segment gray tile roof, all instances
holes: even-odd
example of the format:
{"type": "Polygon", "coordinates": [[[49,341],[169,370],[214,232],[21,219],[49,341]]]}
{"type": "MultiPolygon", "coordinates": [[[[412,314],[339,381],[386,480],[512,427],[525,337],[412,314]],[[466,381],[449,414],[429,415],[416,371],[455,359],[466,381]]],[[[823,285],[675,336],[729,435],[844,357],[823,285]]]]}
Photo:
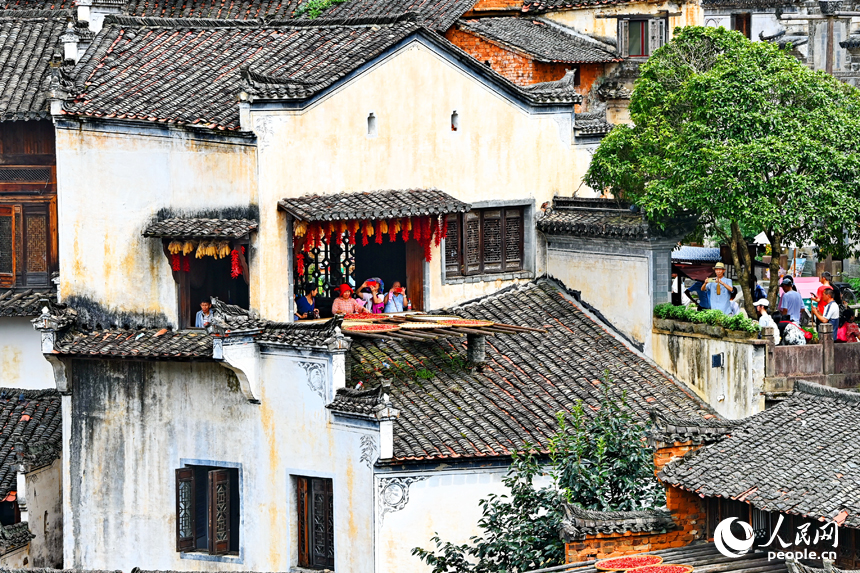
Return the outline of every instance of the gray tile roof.
{"type": "Polygon", "coordinates": [[[56,390],[24,390],[13,388],[0,388],[0,418],[3,422],[0,432],[0,501],[17,489],[17,466],[22,463],[28,464],[31,470],[49,465],[61,455],[62,447],[61,433],[62,429],[61,400],[56,390]]]}
{"type": "Polygon", "coordinates": [[[342,321],[342,317],[335,317],[325,322],[313,323],[302,322],[282,323],[267,322],[260,333],[256,338],[260,343],[274,343],[300,347],[325,348],[341,335],[340,328],[342,321]]]}
{"type": "Polygon", "coordinates": [[[208,238],[234,239],[247,236],[250,232],[256,230],[258,226],[257,222],[245,219],[217,219],[195,218],[174,218],[149,224],[142,235],[148,237],[203,239],[208,238]]]}
{"type": "Polygon", "coordinates": [[[297,218],[307,221],[329,221],[359,219],[382,219],[394,217],[434,215],[450,213],[467,212],[471,206],[438,189],[401,189],[319,195],[307,195],[297,198],[286,198],[279,201],[279,207],[297,218]]]}
{"type": "Polygon", "coordinates": [[[115,329],[90,331],[73,330],[58,338],[53,351],[59,355],[98,358],[156,359],[169,359],[180,360],[212,358],[212,339],[206,331],[201,329],[176,331],[165,328],[119,328],[115,329]]]}
{"type": "Polygon", "coordinates": [[[3,291],[0,295],[0,317],[32,317],[39,316],[46,299],[52,304],[56,304],[56,293],[54,290],[48,291],[35,291],[31,289],[18,292],[11,289],[3,291]]]}
{"type": "Polygon", "coordinates": [[[325,407],[340,414],[356,417],[370,419],[377,419],[375,415],[378,408],[384,404],[384,394],[390,390],[387,386],[379,385],[375,388],[370,390],[358,390],[347,388],[338,389],[334,400],[325,407]]]}
{"type": "Polygon", "coordinates": [[[569,197],[554,197],[552,207],[537,220],[537,228],[546,234],[600,237],[636,238],[646,238],[653,233],[648,223],[641,214],[632,212],[626,205],[610,200],[567,198],[569,197]]]}
{"type": "Polygon", "coordinates": [[[27,522],[20,522],[15,524],[0,527],[0,555],[4,555],[26,546],[35,535],[30,532],[27,522]]]}
{"type": "Polygon", "coordinates": [[[217,21],[115,17],[107,17],[105,27],[76,67],[75,101],[66,104],[66,113],[80,116],[142,120],[174,125],[191,125],[221,130],[239,130],[237,96],[244,87],[241,71],[248,69],[257,77],[275,77],[284,85],[292,86],[282,97],[304,99],[322,90],[419,28],[411,22],[382,26],[341,27],[281,26],[261,27],[259,22],[217,21]]]}
{"type": "MultiPolygon", "coordinates": [[[[786,573],[785,561],[775,560],[769,560],[766,553],[749,553],[736,558],[726,558],[717,550],[713,543],[698,543],[682,547],[648,552],[639,555],[657,555],[662,557],[665,564],[684,564],[693,566],[695,572],[710,573],[764,573],[786,573]]],[[[564,571],[578,573],[601,573],[594,566],[594,560],[564,571]]]]}
{"type": "MultiPolygon", "coordinates": [[[[317,20],[323,22],[327,20],[388,17],[411,13],[415,15],[418,21],[422,26],[442,32],[447,31],[457,19],[473,7],[476,0],[349,0],[341,4],[334,5],[324,12],[317,20]]],[[[296,4],[296,11],[300,10],[307,0],[302,0],[296,4]]],[[[301,18],[308,18],[304,14],[301,18]]]]}
{"type": "Polygon", "coordinates": [[[556,429],[555,412],[569,409],[580,399],[584,401],[586,413],[600,402],[599,380],[607,370],[620,391],[625,391],[630,409],[637,418],[647,421],[649,407],[695,419],[716,414],[690,391],[666,377],[663,373],[607,332],[602,325],[586,315],[558,283],[547,279],[539,279],[445,311],[464,317],[545,329],[546,333],[499,334],[486,340],[487,364],[480,370],[465,364],[465,339],[449,338],[424,342],[356,338],[350,350],[353,381],[363,380],[366,388],[372,389],[382,380],[390,380],[392,407],[401,412],[394,424],[394,458],[404,460],[506,456],[523,449],[527,441],[544,450],[556,429]],[[429,378],[419,376],[425,368],[434,374],[429,378]]]}
{"type": "Polygon", "coordinates": [[[566,10],[582,9],[610,5],[624,4],[638,1],[636,0],[525,0],[521,11],[529,13],[537,13],[566,10]]]}
{"type": "Polygon", "coordinates": [[[604,44],[556,23],[540,18],[514,17],[490,17],[471,20],[461,20],[457,22],[457,28],[473,33],[499,45],[526,54],[539,62],[584,63],[597,63],[621,61],[616,55],[608,50],[604,44]]]}
{"type": "Polygon", "coordinates": [[[717,262],[721,260],[720,248],[702,247],[684,245],[673,251],[671,255],[672,261],[681,262],[717,262]]]}
{"type": "Polygon", "coordinates": [[[58,40],[66,28],[66,20],[72,13],[65,11],[36,11],[17,10],[13,11],[0,11],[0,121],[47,119],[50,117],[46,95],[51,82],[50,62],[56,50],[63,49],[58,40]]]}
{"type": "Polygon", "coordinates": [[[565,516],[562,522],[561,529],[562,536],[566,543],[583,540],[587,535],[606,534],[630,532],[636,533],[655,532],[663,532],[674,529],[676,526],[669,511],[660,510],[638,511],[602,511],[586,510],[580,504],[572,503],[564,505],[565,516]]]}
{"type": "Polygon", "coordinates": [[[610,132],[615,126],[608,122],[605,109],[602,110],[590,112],[578,113],[575,114],[574,128],[578,136],[589,135],[604,135],[610,132]]]}
{"type": "Polygon", "coordinates": [[[835,389],[804,382],[798,382],[789,398],[763,412],[746,419],[725,439],[702,448],[687,458],[666,465],[658,477],[668,484],[684,488],[704,497],[718,497],[738,499],[764,511],[789,513],[819,519],[832,519],[844,511],[844,526],[860,528],[860,473],[857,468],[860,457],[860,393],[835,389]]]}
{"type": "Polygon", "coordinates": [[[692,419],[679,417],[671,413],[653,410],[650,412],[652,424],[649,430],[649,436],[653,442],[660,442],[670,444],[678,442],[683,443],[691,442],[695,444],[713,443],[722,439],[728,435],[737,427],[740,422],[716,417],[703,419],[699,418],[692,419]]]}

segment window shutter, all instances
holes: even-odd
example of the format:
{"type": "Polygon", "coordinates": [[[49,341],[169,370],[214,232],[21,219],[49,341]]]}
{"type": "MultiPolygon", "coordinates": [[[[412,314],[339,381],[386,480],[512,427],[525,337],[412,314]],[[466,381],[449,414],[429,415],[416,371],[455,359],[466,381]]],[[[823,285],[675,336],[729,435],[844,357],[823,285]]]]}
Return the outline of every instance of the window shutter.
{"type": "Polygon", "coordinates": [[[299,565],[306,567],[312,566],[309,559],[309,519],[308,496],[308,478],[298,477],[297,482],[298,543],[299,565]]]}
{"type": "Polygon", "coordinates": [[[474,211],[469,211],[464,216],[464,258],[465,274],[469,275],[480,274],[482,271],[481,258],[481,217],[480,212],[474,211]]]}
{"type": "Polygon", "coordinates": [[[175,469],[176,503],[176,550],[181,552],[186,551],[191,551],[195,549],[195,536],[194,532],[195,516],[195,486],[193,469],[188,468],[175,469]]]}
{"type": "Polygon", "coordinates": [[[228,470],[219,469],[208,472],[209,488],[209,516],[210,520],[209,533],[209,554],[216,555],[228,553],[230,549],[230,492],[231,484],[228,470]]]}
{"type": "Polygon", "coordinates": [[[503,215],[503,211],[499,209],[495,210],[487,210],[483,212],[483,223],[481,228],[483,237],[482,246],[482,254],[483,272],[490,273],[501,272],[504,267],[503,256],[504,258],[504,247],[502,235],[503,215]]]}
{"type": "Polygon", "coordinates": [[[649,29],[649,55],[653,53],[665,43],[665,20],[661,19],[652,19],[648,21],[649,29]]]}
{"type": "Polygon", "coordinates": [[[13,207],[0,207],[0,287],[13,287],[15,280],[15,225],[13,207]]]}
{"type": "Polygon", "coordinates": [[[454,277],[462,275],[461,246],[461,233],[459,216],[455,214],[446,215],[447,231],[445,238],[445,269],[446,277],[454,277]]]}
{"type": "Polygon", "coordinates": [[[25,208],[23,229],[25,254],[23,268],[26,285],[40,286],[47,285],[49,275],[48,270],[48,218],[46,212],[28,212],[25,208]]]}
{"type": "Polygon", "coordinates": [[[619,20],[618,25],[618,50],[621,57],[629,57],[629,20],[619,20]]]}
{"type": "Polygon", "coordinates": [[[334,568],[333,513],[332,479],[311,479],[311,511],[312,517],[310,525],[311,529],[311,567],[317,567],[334,568]]]}
{"type": "Polygon", "coordinates": [[[505,257],[505,271],[516,271],[522,269],[523,237],[523,211],[520,209],[509,209],[505,211],[504,237],[505,257]]]}

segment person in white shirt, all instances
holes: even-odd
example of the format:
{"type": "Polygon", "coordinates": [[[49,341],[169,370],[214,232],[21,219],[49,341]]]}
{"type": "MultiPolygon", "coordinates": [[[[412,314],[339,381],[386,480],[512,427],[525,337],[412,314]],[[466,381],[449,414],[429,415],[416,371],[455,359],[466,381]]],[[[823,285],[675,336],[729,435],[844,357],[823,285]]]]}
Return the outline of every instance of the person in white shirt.
{"type": "Polygon", "coordinates": [[[839,306],[833,299],[833,292],[832,288],[825,288],[822,293],[821,298],[821,302],[824,306],[823,312],[818,310],[817,306],[813,304],[811,309],[813,314],[820,323],[825,323],[830,322],[833,326],[833,339],[837,340],[837,333],[839,326],[840,311],[839,306]]]}
{"type": "Polygon", "coordinates": [[[778,328],[776,324],[768,312],[769,301],[766,299],[760,299],[754,303],[756,309],[760,316],[759,319],[759,324],[762,329],[767,328],[772,328],[774,332],[775,344],[780,344],[780,336],[778,328]]]}

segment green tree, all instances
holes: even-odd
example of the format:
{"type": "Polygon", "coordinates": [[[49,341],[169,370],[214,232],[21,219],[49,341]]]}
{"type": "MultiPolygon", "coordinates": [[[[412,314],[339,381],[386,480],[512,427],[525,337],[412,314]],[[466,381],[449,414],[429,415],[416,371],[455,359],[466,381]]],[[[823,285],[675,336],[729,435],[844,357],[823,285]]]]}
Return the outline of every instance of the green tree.
{"type": "Polygon", "coordinates": [[[470,538],[470,543],[458,545],[433,537],[434,550],[414,548],[412,553],[431,566],[433,573],[515,573],[564,563],[564,547],[559,533],[565,501],[578,503],[589,509],[610,510],[646,509],[664,503],[663,490],[653,475],[653,451],[646,445],[643,426],[631,418],[624,393],[619,392],[607,375],[603,381],[601,398],[595,412],[589,416],[581,400],[576,403],[570,414],[558,413],[559,428],[548,443],[550,486],[536,488],[535,479],[546,474],[533,448],[527,445],[525,454],[512,454],[512,462],[503,481],[510,493],[501,495],[492,494],[479,502],[482,512],[478,525],[484,534],[470,538]]]}
{"type": "Polygon", "coordinates": [[[739,33],[719,28],[687,27],[643,64],[631,98],[630,113],[633,125],[619,125],[600,143],[585,179],[590,186],[634,202],[658,226],[680,215],[695,215],[708,234],[728,243],[740,279],[748,315],[755,316],[748,279],[752,264],[743,235],[765,231],[773,252],[769,297],[772,309],[776,306],[778,258],[784,244],[815,242],[822,254],[845,254],[844,244],[853,245],[858,236],[857,216],[860,206],[860,91],[822,72],[811,71],[785,50],[766,42],[750,42],[739,33]]]}

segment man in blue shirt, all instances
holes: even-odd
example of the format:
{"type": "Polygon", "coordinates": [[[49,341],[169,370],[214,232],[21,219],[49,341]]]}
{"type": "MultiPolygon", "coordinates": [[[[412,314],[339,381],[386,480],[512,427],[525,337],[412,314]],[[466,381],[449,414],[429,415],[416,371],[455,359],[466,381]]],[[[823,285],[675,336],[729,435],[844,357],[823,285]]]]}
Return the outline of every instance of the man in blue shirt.
{"type": "Polygon", "coordinates": [[[793,281],[787,277],[782,280],[781,285],[783,293],[780,301],[779,308],[781,313],[789,316],[792,322],[799,323],[800,321],[801,309],[804,307],[801,295],[797,291],[793,290],[793,281]]]}
{"type": "Polygon", "coordinates": [[[201,310],[197,312],[195,319],[195,328],[203,328],[208,327],[212,320],[213,316],[211,309],[211,302],[208,300],[204,300],[200,302],[201,310]]]}
{"type": "Polygon", "coordinates": [[[697,304],[700,309],[710,309],[709,295],[707,290],[703,290],[704,283],[701,281],[697,281],[689,288],[685,292],[688,298],[692,299],[692,294],[696,294],[698,298],[697,304]]]}
{"type": "Polygon", "coordinates": [[[718,262],[714,268],[716,278],[709,278],[706,283],[704,288],[708,293],[708,297],[710,304],[710,308],[718,310],[727,315],[731,315],[731,296],[734,291],[731,280],[724,277],[725,271],[725,266],[722,262],[718,262]]]}

